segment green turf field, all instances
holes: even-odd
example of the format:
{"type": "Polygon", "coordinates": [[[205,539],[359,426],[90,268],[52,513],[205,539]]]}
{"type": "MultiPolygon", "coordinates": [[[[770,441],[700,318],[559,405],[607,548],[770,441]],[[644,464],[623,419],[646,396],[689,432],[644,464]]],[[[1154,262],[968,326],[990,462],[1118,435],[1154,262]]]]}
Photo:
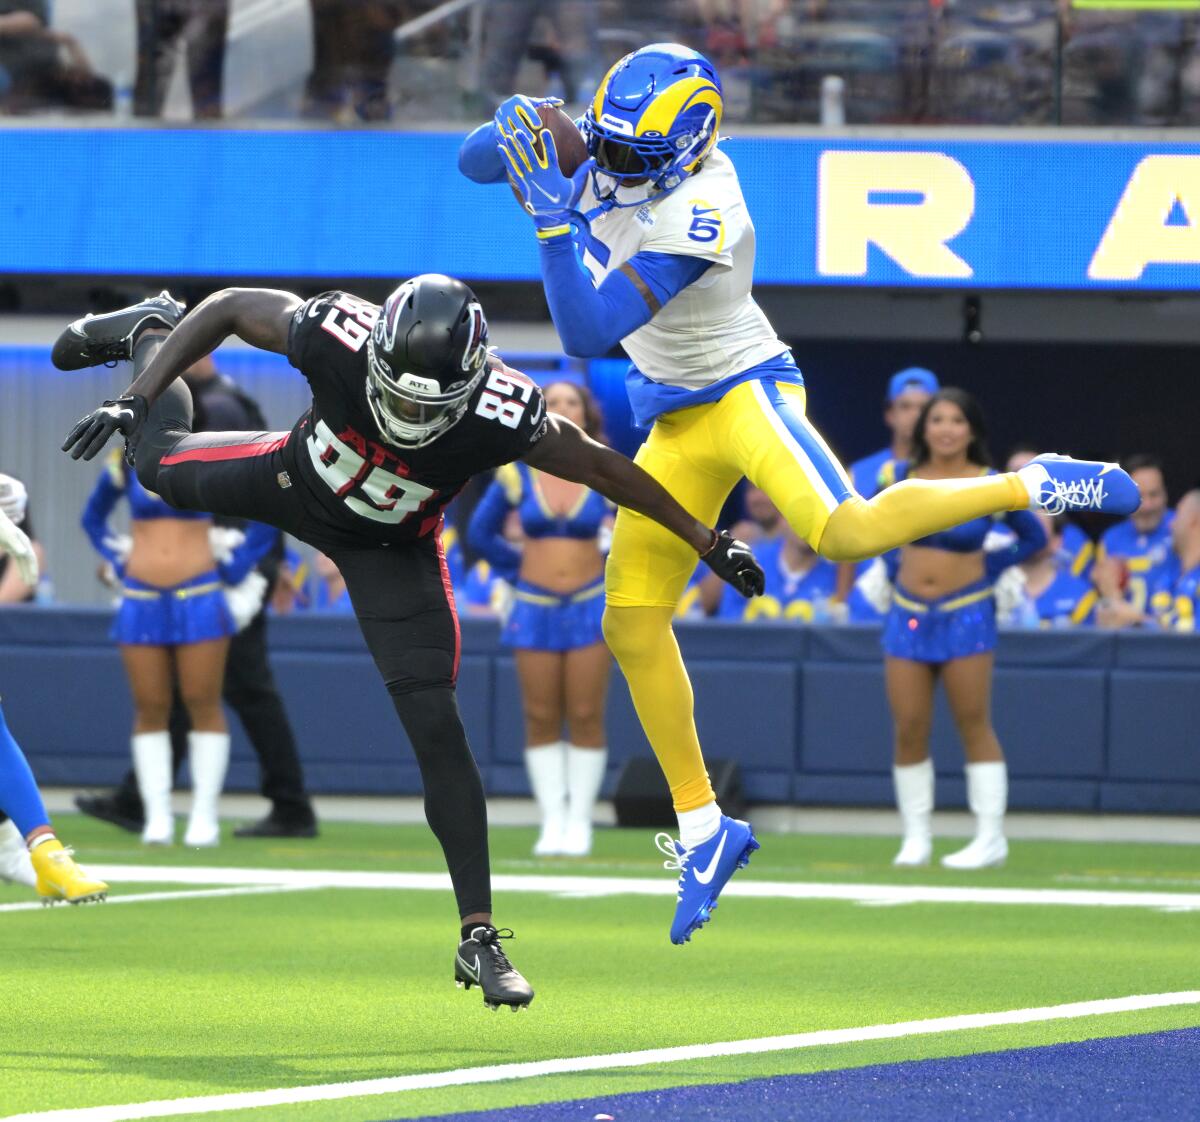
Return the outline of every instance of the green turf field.
{"type": "MultiPolygon", "coordinates": [[[[496,873],[662,877],[662,895],[576,896],[525,890],[498,894],[496,920],[517,930],[510,956],[538,991],[528,1013],[487,1012],[477,991],[459,992],[451,983],[457,924],[449,892],[335,888],[0,912],[0,951],[7,1015],[0,1026],[0,1115],[364,1080],[553,1058],[603,1054],[1197,989],[1200,911],[1045,904],[911,903],[882,907],[846,900],[727,897],[710,925],[683,949],[667,941],[674,889],[647,832],[600,830],[592,860],[531,861],[532,830],[495,829],[492,846],[496,873]]],[[[386,1119],[977,1051],[1199,1025],[1200,1004],[1166,1009],[751,1055],[204,1115],[261,1120],[386,1119]]],[[[1200,858],[1186,846],[1015,842],[1006,869],[974,874],[892,869],[893,838],[768,836],[741,881],[1200,893],[1200,858]]],[[[328,824],[317,842],[226,841],[217,851],[145,850],[131,836],[88,820],[61,816],[60,831],[85,863],[440,873],[440,854],[425,828],[328,824]]],[[[113,896],[198,890],[183,871],[177,883],[113,885],[113,896]]],[[[0,886],[0,905],[28,901],[24,890],[0,886]]]]}

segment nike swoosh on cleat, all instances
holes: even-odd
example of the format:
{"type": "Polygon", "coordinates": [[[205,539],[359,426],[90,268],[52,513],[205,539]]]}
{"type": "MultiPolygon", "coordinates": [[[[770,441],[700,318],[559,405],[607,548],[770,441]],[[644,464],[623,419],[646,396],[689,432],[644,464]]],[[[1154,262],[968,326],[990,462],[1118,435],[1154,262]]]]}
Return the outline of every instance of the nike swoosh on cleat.
{"type": "Polygon", "coordinates": [[[715,853],[707,868],[703,870],[695,869],[694,876],[697,882],[706,885],[712,881],[724,849],[728,834],[727,829],[723,834],[715,853]]]}
{"type": "Polygon", "coordinates": [[[476,955],[474,968],[471,967],[460,955],[456,954],[456,958],[458,963],[466,974],[478,984],[480,980],[479,959],[476,955]]]}

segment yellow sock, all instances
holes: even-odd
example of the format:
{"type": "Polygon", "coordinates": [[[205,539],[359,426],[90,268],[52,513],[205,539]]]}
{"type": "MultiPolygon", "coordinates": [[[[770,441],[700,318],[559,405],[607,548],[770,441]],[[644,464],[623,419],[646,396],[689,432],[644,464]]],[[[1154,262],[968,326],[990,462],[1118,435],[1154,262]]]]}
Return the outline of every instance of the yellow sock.
{"type": "Polygon", "coordinates": [[[705,766],[695,726],[691,685],[671,626],[673,609],[665,606],[608,606],[604,616],[604,635],[626,678],[639,719],[669,784],[676,812],[698,809],[715,799],[705,766]]]}
{"type": "Polygon", "coordinates": [[[1014,472],[971,479],[937,480],[909,479],[887,488],[868,501],[856,496],[842,503],[830,516],[818,546],[820,555],[835,561],[857,561],[882,554],[893,548],[983,516],[1028,508],[1029,491],[1014,472]]]}

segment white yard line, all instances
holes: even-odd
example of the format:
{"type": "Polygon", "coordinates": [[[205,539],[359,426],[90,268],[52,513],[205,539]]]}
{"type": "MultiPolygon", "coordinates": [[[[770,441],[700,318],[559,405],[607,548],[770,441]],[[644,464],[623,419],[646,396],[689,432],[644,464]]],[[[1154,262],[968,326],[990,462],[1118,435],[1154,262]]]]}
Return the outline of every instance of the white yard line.
{"type": "Polygon", "coordinates": [[[10,1122],[110,1122],[338,1100],[403,1092],[671,1063],[724,1056],[749,1055],[808,1048],[1078,1018],[1200,1003],[1200,990],[1069,1003],[1055,1006],[955,1016],[855,1028],[817,1031],[753,1039],[479,1067],[349,1082],[164,1100],[125,1105],[64,1109],[11,1116],[10,1122]]]}
{"type": "MultiPolygon", "coordinates": [[[[239,896],[304,891],[322,887],[318,885],[299,885],[262,884],[248,886],[184,890],[109,896],[103,903],[108,904],[122,904],[193,898],[239,896]]],[[[42,910],[48,906],[40,901],[0,904],[0,912],[42,910]]]]}
{"type": "MultiPolygon", "coordinates": [[[[798,900],[837,900],[874,905],[921,903],[1149,908],[1173,911],[1200,911],[1200,893],[1071,889],[956,887],[926,885],[787,882],[733,880],[724,891],[724,896],[798,900]]],[[[115,885],[146,883],[172,883],[234,886],[271,884],[310,888],[337,888],[450,891],[447,874],[217,867],[191,867],[120,865],[92,866],[96,873],[115,885]]],[[[493,876],[492,883],[496,892],[533,892],[578,897],[604,897],[618,895],[674,896],[675,882],[671,877],[635,878],[506,874],[493,876]]]]}

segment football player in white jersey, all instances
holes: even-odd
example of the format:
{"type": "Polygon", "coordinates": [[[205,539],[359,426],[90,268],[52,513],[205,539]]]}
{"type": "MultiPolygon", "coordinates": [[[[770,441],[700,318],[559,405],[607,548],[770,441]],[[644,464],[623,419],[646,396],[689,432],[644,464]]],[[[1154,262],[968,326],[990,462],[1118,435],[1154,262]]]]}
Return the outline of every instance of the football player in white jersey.
{"type": "MultiPolygon", "coordinates": [[[[1139,503],[1137,487],[1117,466],[1043,455],[1018,472],[968,480],[909,480],[867,501],[856,494],[843,468],[805,416],[805,388],[795,361],[751,296],[756,236],[731,158],[717,147],[723,106],[720,78],[708,59],[679,44],[659,43],[634,51],[612,66],[579,126],[591,157],[570,178],[560,170],[553,136],[538,114],[539,102],[516,94],[463,143],[459,170],[478,182],[512,182],[534,223],[547,302],[565,350],[576,357],[597,356],[622,343],[633,362],[626,380],[636,420],[651,431],[636,460],[698,518],[711,522],[742,475],[766,491],[799,536],[821,555],[836,561],[856,561],[981,516],[1021,509],[1133,511],[1139,503]]],[[[618,516],[606,576],[605,636],[628,681],[640,719],[668,780],[681,827],[678,842],[660,834],[659,844],[681,876],[671,940],[682,944],[707,918],[724,884],[758,846],[749,825],[721,815],[708,779],[692,717],[692,691],[671,628],[673,611],[694,567],[694,558],[650,520],[623,510],[618,516]]]]}

